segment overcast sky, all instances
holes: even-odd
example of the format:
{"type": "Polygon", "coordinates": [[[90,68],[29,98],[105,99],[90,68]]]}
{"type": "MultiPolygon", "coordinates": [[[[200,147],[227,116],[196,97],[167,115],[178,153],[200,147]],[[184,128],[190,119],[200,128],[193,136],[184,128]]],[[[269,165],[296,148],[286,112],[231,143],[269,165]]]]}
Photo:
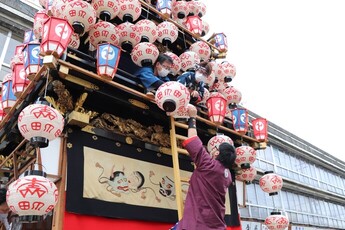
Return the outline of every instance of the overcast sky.
{"type": "Polygon", "coordinates": [[[343,145],[345,141],[345,126],[344,109],[345,89],[344,85],[345,71],[345,2],[341,0],[291,0],[287,1],[269,0],[200,0],[207,5],[207,12],[203,19],[209,23],[212,32],[224,32],[228,38],[229,49],[226,60],[235,65],[238,73],[231,84],[242,92],[242,100],[243,106],[290,132],[345,162],[345,153],[343,145]]]}

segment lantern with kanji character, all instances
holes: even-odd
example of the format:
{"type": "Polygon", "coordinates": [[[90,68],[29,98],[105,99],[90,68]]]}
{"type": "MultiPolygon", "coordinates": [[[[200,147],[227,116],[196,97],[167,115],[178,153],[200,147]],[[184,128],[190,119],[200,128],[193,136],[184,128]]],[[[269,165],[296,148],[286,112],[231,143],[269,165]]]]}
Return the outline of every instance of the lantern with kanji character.
{"type": "Polygon", "coordinates": [[[170,17],[172,8],[172,0],[158,0],[156,3],[156,8],[160,13],[166,17],[170,17]]]}
{"type": "Polygon", "coordinates": [[[39,54],[40,54],[40,43],[29,43],[24,46],[23,54],[24,58],[23,64],[24,62],[24,71],[25,69],[26,76],[28,79],[32,79],[39,70],[42,64],[42,59],[39,54]]]}
{"type": "Polygon", "coordinates": [[[15,103],[17,98],[16,97],[14,94],[13,89],[13,83],[12,76],[11,74],[7,74],[4,78],[3,82],[2,83],[2,101],[1,101],[4,112],[8,113],[15,103]]]}
{"type": "Polygon", "coordinates": [[[256,150],[249,146],[241,146],[236,148],[236,158],[235,163],[239,166],[244,169],[246,169],[250,168],[250,166],[256,159],[256,150]]]}
{"type": "Polygon", "coordinates": [[[62,115],[55,109],[50,106],[45,102],[38,101],[34,104],[32,104],[24,108],[20,113],[18,117],[18,127],[20,132],[25,139],[30,141],[34,146],[43,148],[48,146],[49,142],[50,141],[60,136],[63,130],[64,126],[64,119],[62,115]]]}
{"type": "Polygon", "coordinates": [[[141,3],[137,0],[119,0],[120,8],[120,10],[118,16],[123,22],[133,22],[137,20],[141,14],[141,3]]]}
{"type": "Polygon", "coordinates": [[[157,28],[156,24],[152,21],[147,19],[144,19],[140,20],[135,24],[140,37],[141,37],[140,43],[141,42],[148,42],[152,43],[156,41],[158,35],[157,34],[157,28]]]}
{"type": "Polygon", "coordinates": [[[60,18],[63,17],[62,14],[63,10],[64,11],[67,4],[68,3],[76,0],[54,0],[52,4],[51,10],[52,16],[60,18]]]}
{"type": "Polygon", "coordinates": [[[214,44],[217,49],[221,52],[226,52],[228,49],[227,37],[226,36],[224,33],[218,33],[214,35],[214,44]]]}
{"type": "Polygon", "coordinates": [[[90,43],[94,46],[97,47],[98,44],[103,43],[109,43],[115,45],[119,45],[120,39],[119,32],[116,26],[112,23],[103,21],[99,21],[94,25],[91,28],[89,32],[90,43]]]}
{"type": "Polygon", "coordinates": [[[259,181],[259,184],[261,188],[264,192],[269,193],[270,196],[275,195],[277,195],[279,190],[281,190],[283,185],[283,181],[282,177],[274,173],[272,172],[274,171],[267,171],[264,176],[261,177],[259,181]]]}
{"type": "Polygon", "coordinates": [[[194,1],[194,3],[195,7],[192,9],[196,9],[194,11],[194,15],[196,15],[200,17],[200,18],[204,16],[206,13],[206,6],[203,2],[199,1],[194,1]]]}
{"type": "Polygon", "coordinates": [[[96,16],[102,20],[105,21],[109,21],[113,19],[119,14],[120,10],[120,3],[117,1],[119,0],[93,0],[91,4],[96,12],[96,16]]]}
{"type": "Polygon", "coordinates": [[[269,230],[285,230],[289,225],[289,220],[287,216],[281,214],[283,213],[279,212],[278,212],[274,211],[276,212],[271,212],[271,215],[266,218],[264,223],[269,230]]]}
{"type": "Polygon", "coordinates": [[[193,16],[189,16],[187,17],[186,26],[188,30],[195,34],[199,36],[202,34],[202,21],[199,16],[195,16],[195,15],[193,16]]]}
{"type": "Polygon", "coordinates": [[[96,12],[92,6],[91,5],[91,4],[86,1],[80,0],[74,0],[76,1],[69,2],[65,4],[65,7],[61,14],[61,18],[63,18],[67,20],[72,26],[74,30],[74,32],[82,36],[83,35],[90,30],[92,26],[96,23],[96,12]]]}
{"type": "Polygon", "coordinates": [[[39,39],[42,37],[43,29],[43,25],[45,21],[49,18],[48,13],[47,15],[46,10],[40,10],[35,14],[34,18],[33,31],[36,38],[39,39]]]}
{"type": "Polygon", "coordinates": [[[190,99],[190,94],[188,88],[186,87],[182,84],[178,82],[172,81],[168,82],[166,82],[159,87],[155,95],[155,100],[158,107],[163,110],[170,113],[180,109],[182,106],[182,108],[186,108],[189,103],[190,99]]]}
{"type": "Polygon", "coordinates": [[[211,50],[209,46],[206,42],[200,41],[198,41],[194,43],[189,47],[189,50],[194,52],[198,54],[201,60],[207,61],[210,57],[211,53],[211,50]]]}
{"type": "Polygon", "coordinates": [[[27,75],[25,72],[24,66],[22,63],[18,63],[14,65],[12,73],[12,82],[13,80],[12,88],[14,95],[18,98],[20,95],[30,83],[29,78],[28,80],[27,75]]]}
{"type": "Polygon", "coordinates": [[[242,135],[246,134],[248,130],[248,113],[247,109],[243,108],[236,108],[231,110],[232,116],[233,126],[234,130],[241,134],[242,135]]]}
{"type": "Polygon", "coordinates": [[[44,26],[41,44],[40,48],[41,52],[45,55],[49,55],[51,54],[58,58],[61,56],[66,49],[70,41],[71,36],[73,32],[73,28],[72,27],[67,20],[59,18],[54,17],[50,17],[47,21],[44,22],[44,26]]]}
{"type": "Polygon", "coordinates": [[[237,105],[241,102],[242,98],[242,96],[241,92],[234,87],[232,86],[225,88],[222,93],[225,97],[227,101],[227,104],[232,105],[237,105]]]}
{"type": "Polygon", "coordinates": [[[135,45],[139,43],[141,39],[140,35],[137,30],[137,26],[136,25],[129,22],[124,22],[117,26],[117,29],[119,33],[119,43],[123,49],[129,52],[130,52],[135,45]]]}
{"type": "Polygon", "coordinates": [[[232,139],[229,137],[223,134],[218,133],[218,134],[214,136],[211,138],[210,139],[207,144],[207,149],[210,154],[213,158],[217,157],[219,154],[219,145],[223,143],[228,143],[231,145],[233,145],[234,144],[232,139]]]}
{"type": "Polygon", "coordinates": [[[217,92],[212,92],[206,103],[206,104],[208,111],[208,116],[210,120],[218,126],[222,124],[225,116],[226,110],[226,101],[225,97],[221,94],[217,92]]]}
{"type": "Polygon", "coordinates": [[[253,131],[255,139],[259,140],[260,141],[266,141],[267,139],[268,133],[268,129],[267,120],[264,118],[256,118],[252,120],[253,131]]]}
{"type": "Polygon", "coordinates": [[[36,222],[44,220],[44,216],[53,210],[58,200],[58,190],[56,186],[53,182],[46,178],[46,173],[38,170],[33,170],[25,172],[24,176],[11,183],[8,188],[6,196],[6,200],[8,205],[12,212],[20,216],[19,217],[21,222],[36,222]]]}
{"type": "Polygon", "coordinates": [[[108,80],[112,80],[114,77],[116,73],[118,64],[120,58],[121,50],[118,46],[113,45],[109,43],[102,43],[104,44],[99,44],[97,47],[97,72],[99,76],[108,80]]]}
{"type": "Polygon", "coordinates": [[[137,65],[141,67],[146,66],[152,66],[158,58],[159,52],[158,48],[153,44],[148,42],[141,42],[134,47],[131,53],[131,58],[133,62],[137,65]]]}
{"type": "Polygon", "coordinates": [[[224,76],[224,81],[227,82],[231,82],[236,75],[236,69],[234,65],[226,61],[225,61],[221,63],[224,74],[225,78],[224,76]]]}
{"type": "Polygon", "coordinates": [[[184,71],[195,70],[195,66],[200,63],[200,58],[197,53],[196,53],[192,51],[187,51],[183,53],[182,53],[179,57],[181,61],[181,69],[184,71]]]}
{"type": "Polygon", "coordinates": [[[186,18],[189,13],[189,9],[188,2],[184,1],[180,1],[174,0],[172,4],[172,14],[175,18],[179,19],[183,19],[186,18]]]}
{"type": "Polygon", "coordinates": [[[236,175],[236,179],[242,181],[243,181],[247,184],[250,184],[255,178],[257,174],[257,170],[252,166],[248,167],[250,168],[245,169],[241,169],[238,175],[236,175]]]}
{"type": "Polygon", "coordinates": [[[180,73],[179,72],[181,68],[181,61],[179,57],[175,54],[171,52],[168,51],[164,53],[169,56],[173,59],[173,64],[171,70],[172,74],[176,75],[180,73]]]}
{"type": "Polygon", "coordinates": [[[178,36],[178,28],[173,23],[166,21],[165,21],[158,24],[157,29],[158,35],[157,40],[161,43],[166,46],[168,46],[174,42],[175,42],[178,36]]]}

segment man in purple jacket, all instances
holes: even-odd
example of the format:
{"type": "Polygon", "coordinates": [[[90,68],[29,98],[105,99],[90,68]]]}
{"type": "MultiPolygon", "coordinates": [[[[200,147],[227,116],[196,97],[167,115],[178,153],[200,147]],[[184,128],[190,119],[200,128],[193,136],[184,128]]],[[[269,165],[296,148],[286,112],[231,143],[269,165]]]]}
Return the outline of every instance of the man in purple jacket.
{"type": "Polygon", "coordinates": [[[195,107],[190,104],[188,110],[190,117],[188,121],[188,139],[183,142],[183,146],[185,147],[196,167],[190,179],[190,184],[185,203],[183,218],[180,221],[173,229],[182,230],[222,230],[226,229],[225,218],[225,198],[228,188],[232,182],[230,170],[235,160],[236,156],[234,147],[228,143],[222,143],[219,147],[219,154],[216,159],[213,159],[204,147],[201,141],[197,135],[196,124],[196,119],[197,111],[195,107]]]}

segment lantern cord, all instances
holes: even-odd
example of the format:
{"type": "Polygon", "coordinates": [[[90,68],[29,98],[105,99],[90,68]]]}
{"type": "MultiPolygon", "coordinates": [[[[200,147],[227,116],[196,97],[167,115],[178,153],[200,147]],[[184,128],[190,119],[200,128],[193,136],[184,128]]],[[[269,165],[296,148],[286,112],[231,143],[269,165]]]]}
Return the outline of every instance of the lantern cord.
{"type": "MultiPolygon", "coordinates": [[[[187,46],[185,37],[185,33],[183,32],[182,31],[183,36],[184,46],[185,49],[187,49],[187,46]]],[[[217,127],[217,129],[218,129],[218,128],[217,127]]]]}
{"type": "Polygon", "coordinates": [[[48,69],[46,76],[46,81],[44,93],[44,99],[46,97],[48,85],[49,74],[50,70],[48,69]]]}

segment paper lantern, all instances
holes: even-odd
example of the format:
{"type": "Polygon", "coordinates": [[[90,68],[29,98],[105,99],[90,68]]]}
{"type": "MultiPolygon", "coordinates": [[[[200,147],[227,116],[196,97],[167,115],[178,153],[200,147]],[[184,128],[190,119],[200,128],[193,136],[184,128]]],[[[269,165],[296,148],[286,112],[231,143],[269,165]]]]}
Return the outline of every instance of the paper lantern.
{"type": "Polygon", "coordinates": [[[279,194],[278,193],[282,188],[283,184],[283,180],[280,176],[276,174],[271,171],[267,171],[264,176],[261,177],[259,181],[259,184],[261,188],[264,192],[269,193],[270,196],[275,195],[279,194]]]}
{"type": "Polygon", "coordinates": [[[44,28],[42,38],[40,49],[41,51],[44,55],[48,55],[52,54],[53,55],[57,58],[59,58],[66,49],[69,43],[71,36],[73,32],[73,28],[72,27],[67,20],[59,18],[54,17],[50,17],[44,24],[44,28]]]}
{"type": "Polygon", "coordinates": [[[158,107],[166,112],[170,112],[170,113],[180,109],[181,107],[186,108],[189,103],[190,99],[190,94],[188,88],[186,87],[182,84],[178,82],[172,81],[168,82],[166,82],[159,87],[155,95],[155,100],[158,107]]]}
{"type": "Polygon", "coordinates": [[[12,82],[13,80],[12,88],[14,95],[18,98],[20,95],[25,89],[29,84],[30,82],[25,72],[24,65],[21,63],[17,63],[19,64],[15,64],[12,73],[12,82]]]}
{"type": "Polygon", "coordinates": [[[133,22],[137,20],[141,14],[141,3],[137,0],[119,0],[120,8],[120,10],[118,16],[122,21],[127,22],[133,22]]]}
{"type": "Polygon", "coordinates": [[[158,0],[156,3],[156,9],[162,14],[166,17],[170,17],[172,8],[172,0],[158,0]]]}
{"type": "Polygon", "coordinates": [[[255,139],[259,140],[260,141],[267,141],[268,133],[268,127],[267,120],[264,118],[256,118],[252,120],[252,122],[253,130],[255,139]]]}
{"type": "Polygon", "coordinates": [[[140,37],[141,37],[140,43],[141,42],[147,42],[154,43],[156,40],[158,35],[157,32],[157,28],[156,24],[152,21],[147,19],[144,19],[140,20],[135,24],[140,37]]]}
{"type": "Polygon", "coordinates": [[[80,39],[79,34],[73,33],[72,34],[70,40],[69,44],[68,42],[68,47],[75,49],[78,49],[80,45],[80,39]]]}
{"type": "Polygon", "coordinates": [[[255,162],[256,158],[256,150],[249,146],[241,146],[236,148],[236,158],[235,163],[239,166],[244,169],[246,169],[250,168],[250,165],[255,162]]]}
{"type": "Polygon", "coordinates": [[[24,60],[24,56],[23,51],[25,44],[21,44],[21,45],[16,46],[15,50],[15,54],[14,55],[11,59],[10,62],[10,67],[13,72],[14,65],[15,66],[17,64],[23,64],[24,60]]]}
{"type": "Polygon", "coordinates": [[[195,16],[195,15],[193,16],[188,16],[186,21],[186,25],[187,29],[196,35],[199,36],[202,34],[202,21],[199,16],[195,16]]]}
{"type": "Polygon", "coordinates": [[[157,40],[161,43],[166,46],[168,46],[174,42],[175,42],[178,37],[178,29],[173,23],[166,21],[164,21],[157,26],[157,30],[158,34],[157,40]]]}
{"type": "Polygon", "coordinates": [[[226,99],[227,100],[227,104],[229,104],[233,105],[233,104],[237,105],[241,102],[242,98],[242,96],[241,92],[234,87],[232,86],[225,88],[222,93],[226,99]]]}
{"type": "Polygon", "coordinates": [[[223,95],[217,92],[212,92],[206,103],[206,104],[208,111],[208,116],[210,120],[218,126],[222,124],[225,116],[226,110],[226,100],[223,95]]]}
{"type": "Polygon", "coordinates": [[[243,181],[247,184],[250,184],[255,178],[257,174],[257,170],[252,166],[250,166],[250,167],[246,169],[242,169],[240,170],[240,174],[236,175],[236,179],[242,181],[243,181]]]}
{"type": "Polygon", "coordinates": [[[32,104],[24,108],[20,113],[18,117],[18,127],[20,132],[25,139],[30,141],[34,146],[43,148],[48,146],[48,142],[60,136],[63,130],[64,126],[64,119],[62,115],[55,109],[46,104],[38,104],[39,102],[35,103],[37,104],[32,104]]]}
{"type": "Polygon", "coordinates": [[[159,52],[158,48],[153,44],[148,42],[141,42],[134,47],[131,53],[131,58],[133,62],[137,65],[141,67],[144,66],[152,66],[158,58],[159,52]]]}
{"type": "Polygon", "coordinates": [[[208,23],[204,20],[202,20],[202,31],[201,35],[202,37],[208,34],[210,29],[210,27],[208,23]]]}
{"type": "Polygon", "coordinates": [[[171,70],[174,75],[178,75],[181,68],[181,59],[175,54],[171,52],[165,52],[166,55],[170,56],[173,60],[173,64],[171,68],[171,70]]]}
{"type": "Polygon", "coordinates": [[[289,220],[287,216],[281,214],[281,212],[272,212],[271,215],[266,218],[264,223],[269,230],[284,230],[288,228],[289,224],[289,220]]]}
{"type": "Polygon", "coordinates": [[[188,4],[189,12],[188,16],[198,15],[198,12],[197,5],[196,5],[194,0],[190,1],[188,1],[188,4]]]}
{"type": "Polygon", "coordinates": [[[234,130],[241,134],[242,135],[246,134],[248,130],[248,114],[247,109],[241,108],[231,109],[233,125],[234,130]]]}
{"type": "Polygon", "coordinates": [[[97,72],[99,76],[108,80],[112,80],[114,77],[116,73],[118,64],[120,58],[121,50],[118,46],[113,45],[109,43],[102,43],[104,44],[99,44],[97,47],[97,72]]]}
{"type": "Polygon", "coordinates": [[[172,112],[166,112],[167,116],[171,116],[175,118],[183,118],[187,119],[191,116],[189,116],[188,107],[181,107],[183,106],[180,107],[174,111],[172,112]]]}
{"type": "Polygon", "coordinates": [[[119,14],[120,10],[120,3],[117,1],[119,0],[93,0],[91,4],[96,12],[96,17],[97,17],[104,21],[109,21],[113,19],[119,14]]]}
{"type": "Polygon", "coordinates": [[[109,22],[101,21],[98,22],[92,26],[89,32],[90,43],[94,46],[97,47],[98,44],[103,43],[108,43],[112,44],[116,46],[119,45],[120,41],[120,37],[118,29],[115,25],[109,22]]]}
{"type": "Polygon", "coordinates": [[[189,9],[188,2],[184,1],[180,1],[174,0],[172,4],[172,13],[173,17],[180,19],[182,19],[186,18],[189,13],[189,9]]]}
{"type": "Polygon", "coordinates": [[[141,38],[140,39],[140,34],[138,33],[136,25],[129,22],[124,22],[117,26],[117,29],[119,33],[119,43],[123,49],[129,52],[131,51],[134,46],[140,42],[141,38]]]}
{"type": "Polygon", "coordinates": [[[60,18],[63,17],[62,14],[62,13],[64,10],[66,5],[70,2],[74,1],[76,0],[54,0],[52,4],[51,10],[52,16],[60,18]]]}
{"type": "Polygon", "coordinates": [[[35,170],[25,172],[24,176],[11,183],[8,188],[6,196],[6,200],[8,205],[11,210],[19,216],[21,222],[35,222],[44,220],[43,215],[47,214],[53,210],[58,200],[58,190],[56,186],[53,182],[46,178],[46,174],[41,171],[35,170]]]}
{"type": "Polygon", "coordinates": [[[71,24],[73,28],[75,33],[79,34],[80,36],[84,35],[84,33],[89,31],[91,28],[96,22],[96,12],[92,6],[88,2],[81,0],[76,0],[71,2],[67,2],[64,9],[61,13],[60,17],[65,19],[71,24]]]}
{"type": "Polygon", "coordinates": [[[206,13],[206,6],[203,2],[199,1],[194,1],[194,6],[196,6],[192,9],[195,9],[194,14],[195,15],[199,16],[200,18],[204,16],[206,13]]]}
{"type": "Polygon", "coordinates": [[[211,54],[211,50],[209,46],[206,42],[201,41],[197,41],[190,46],[189,50],[194,52],[198,54],[201,60],[208,61],[208,58],[209,60],[211,54]]]}
{"type": "Polygon", "coordinates": [[[223,134],[218,134],[210,138],[210,139],[207,144],[207,149],[209,153],[210,153],[213,158],[217,157],[219,154],[219,145],[223,143],[229,143],[230,145],[234,145],[233,140],[229,137],[223,134]]]}
{"type": "Polygon", "coordinates": [[[192,51],[187,51],[183,53],[179,56],[179,57],[181,61],[181,69],[184,71],[193,70],[195,69],[195,65],[200,63],[200,58],[197,53],[196,53],[192,51]]]}
{"type": "Polygon", "coordinates": [[[40,43],[29,43],[24,46],[23,54],[24,58],[23,62],[24,64],[24,68],[26,75],[26,76],[28,79],[32,79],[36,74],[39,70],[42,64],[42,59],[40,56],[40,43]]]}
{"type": "Polygon", "coordinates": [[[46,10],[40,10],[35,14],[34,18],[33,31],[36,38],[39,39],[42,37],[43,28],[43,24],[49,17],[49,16],[46,12],[46,10]]]}
{"type": "Polygon", "coordinates": [[[227,38],[225,34],[223,33],[216,33],[214,39],[215,43],[214,44],[219,51],[222,52],[226,52],[228,49],[227,38]]]}
{"type": "Polygon", "coordinates": [[[15,96],[12,88],[13,85],[12,76],[11,74],[7,74],[4,78],[2,84],[2,102],[1,100],[3,111],[6,113],[8,113],[14,105],[16,101],[16,96],[15,96]]]}
{"type": "Polygon", "coordinates": [[[23,44],[27,44],[28,43],[37,41],[37,39],[34,34],[33,30],[28,30],[24,32],[24,35],[23,44]]]}
{"type": "Polygon", "coordinates": [[[234,65],[226,61],[224,62],[221,63],[221,64],[223,71],[225,78],[224,76],[224,81],[227,82],[231,82],[236,75],[236,69],[234,65]]]}

